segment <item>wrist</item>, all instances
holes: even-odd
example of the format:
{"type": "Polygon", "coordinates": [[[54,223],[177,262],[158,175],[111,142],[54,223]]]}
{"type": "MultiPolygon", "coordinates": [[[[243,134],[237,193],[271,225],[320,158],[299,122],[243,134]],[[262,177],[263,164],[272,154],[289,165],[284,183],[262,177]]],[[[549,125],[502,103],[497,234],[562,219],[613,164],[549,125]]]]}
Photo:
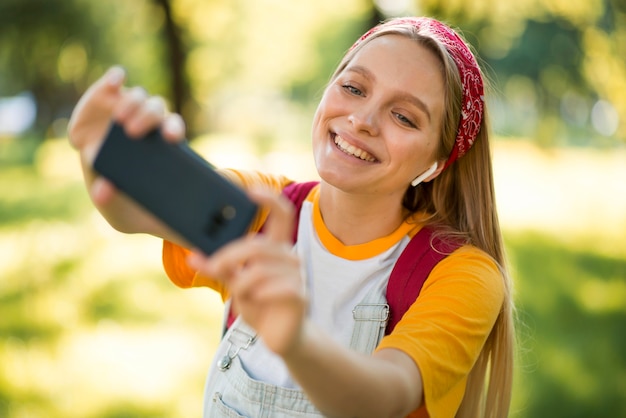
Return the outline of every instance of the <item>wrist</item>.
{"type": "Polygon", "coordinates": [[[309,319],[305,318],[302,323],[299,331],[295,336],[291,344],[282,353],[278,353],[283,359],[288,366],[291,363],[304,361],[308,356],[308,352],[314,347],[315,343],[314,333],[315,333],[313,324],[311,323],[309,319]]]}

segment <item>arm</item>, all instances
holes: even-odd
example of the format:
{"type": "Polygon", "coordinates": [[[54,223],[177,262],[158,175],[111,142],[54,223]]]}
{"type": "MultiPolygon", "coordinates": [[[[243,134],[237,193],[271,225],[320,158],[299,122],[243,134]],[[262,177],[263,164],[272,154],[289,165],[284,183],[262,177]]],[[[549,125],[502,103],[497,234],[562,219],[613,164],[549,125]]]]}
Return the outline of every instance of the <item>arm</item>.
{"type": "Polygon", "coordinates": [[[422,384],[419,369],[409,356],[398,350],[388,348],[370,356],[360,354],[339,345],[328,335],[306,319],[307,300],[304,282],[301,276],[299,258],[292,252],[290,241],[294,223],[292,206],[289,202],[269,192],[252,192],[251,197],[271,210],[263,235],[250,236],[229,244],[208,258],[196,253],[188,259],[190,266],[203,274],[221,279],[228,288],[236,306],[246,322],[254,328],[267,347],[282,357],[293,376],[317,407],[327,415],[341,417],[402,417],[419,407],[422,401],[422,384]]]}
{"type": "Polygon", "coordinates": [[[180,238],[154,217],[126,196],[116,190],[114,186],[94,172],[92,165],[112,120],[123,124],[129,136],[139,137],[158,126],[162,126],[164,136],[170,141],[181,141],[184,135],[184,124],[178,115],[167,115],[163,99],[148,96],[142,88],[123,89],[123,84],[125,77],[124,70],[115,66],[90,87],[81,98],[73,112],[68,129],[70,144],[79,151],[85,185],[95,206],[107,221],[117,230],[127,233],[147,233],[177,242],[182,242],[180,238]]]}
{"type": "Polygon", "coordinates": [[[293,376],[316,406],[327,415],[337,417],[404,417],[421,406],[423,389],[421,376],[417,366],[409,356],[399,350],[389,349],[381,350],[371,356],[361,354],[340,346],[308,322],[304,327],[303,335],[299,344],[283,357],[293,376]]]}

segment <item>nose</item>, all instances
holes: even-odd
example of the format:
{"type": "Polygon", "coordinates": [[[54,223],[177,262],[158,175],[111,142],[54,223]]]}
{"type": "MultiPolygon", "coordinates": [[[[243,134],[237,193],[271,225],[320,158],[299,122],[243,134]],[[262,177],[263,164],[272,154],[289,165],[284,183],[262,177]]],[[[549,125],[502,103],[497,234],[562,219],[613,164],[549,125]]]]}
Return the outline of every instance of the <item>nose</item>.
{"type": "Polygon", "coordinates": [[[353,110],[348,117],[349,121],[357,131],[366,132],[370,135],[373,136],[377,135],[379,130],[379,116],[377,108],[371,104],[367,105],[363,105],[353,110]]]}

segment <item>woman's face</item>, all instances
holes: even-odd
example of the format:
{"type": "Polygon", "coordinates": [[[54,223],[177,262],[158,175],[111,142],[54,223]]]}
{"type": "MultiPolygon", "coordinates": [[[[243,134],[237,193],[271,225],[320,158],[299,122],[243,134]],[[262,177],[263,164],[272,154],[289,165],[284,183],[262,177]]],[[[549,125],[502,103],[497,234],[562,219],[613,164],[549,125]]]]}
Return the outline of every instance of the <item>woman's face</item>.
{"type": "Polygon", "coordinates": [[[320,177],[326,182],[346,192],[403,196],[410,182],[434,163],[439,142],[444,103],[444,83],[440,63],[437,57],[425,47],[410,39],[399,35],[386,35],[372,40],[359,51],[326,90],[315,115],[312,131],[314,157],[320,177]]]}

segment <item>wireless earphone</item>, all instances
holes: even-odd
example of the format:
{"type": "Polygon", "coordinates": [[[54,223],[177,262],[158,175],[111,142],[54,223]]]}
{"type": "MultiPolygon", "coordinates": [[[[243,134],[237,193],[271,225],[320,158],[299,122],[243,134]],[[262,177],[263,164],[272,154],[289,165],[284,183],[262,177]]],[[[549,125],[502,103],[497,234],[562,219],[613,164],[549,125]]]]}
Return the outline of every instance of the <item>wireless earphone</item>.
{"type": "Polygon", "coordinates": [[[432,166],[423,173],[416,178],[411,182],[411,184],[414,188],[416,186],[420,183],[426,178],[433,174],[436,170],[438,166],[438,162],[435,162],[432,166]]]}

